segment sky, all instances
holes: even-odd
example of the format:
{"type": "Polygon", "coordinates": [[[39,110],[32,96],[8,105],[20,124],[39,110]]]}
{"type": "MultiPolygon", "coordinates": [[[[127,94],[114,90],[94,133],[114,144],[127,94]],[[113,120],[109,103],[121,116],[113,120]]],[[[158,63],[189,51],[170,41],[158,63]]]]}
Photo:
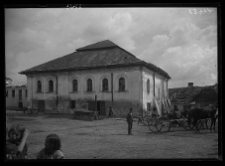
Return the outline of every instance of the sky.
{"type": "Polygon", "coordinates": [[[131,53],[141,60],[152,63],[161,68],[169,74],[171,78],[169,81],[169,88],[182,87],[186,87],[190,81],[196,86],[214,85],[217,81],[217,53],[217,8],[180,8],[163,8],[149,7],[145,8],[141,8],[10,8],[5,9],[5,62],[6,76],[12,79],[14,84],[22,84],[27,82],[26,76],[19,74],[19,72],[68,54],[73,52],[78,48],[104,40],[109,40],[131,53]]]}

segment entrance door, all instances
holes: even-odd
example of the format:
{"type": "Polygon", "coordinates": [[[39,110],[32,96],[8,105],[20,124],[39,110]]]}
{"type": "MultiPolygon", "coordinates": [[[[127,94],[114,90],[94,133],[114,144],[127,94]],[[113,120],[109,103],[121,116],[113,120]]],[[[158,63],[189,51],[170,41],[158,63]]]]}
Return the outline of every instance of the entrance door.
{"type": "Polygon", "coordinates": [[[22,109],[23,107],[23,102],[19,102],[18,105],[19,109],[22,109]]]}
{"type": "Polygon", "coordinates": [[[45,101],[43,100],[38,100],[38,112],[44,112],[45,108],[45,101]]]}
{"type": "Polygon", "coordinates": [[[95,101],[88,101],[88,110],[96,111],[95,110],[95,101]]]}
{"type": "Polygon", "coordinates": [[[97,101],[97,109],[99,113],[99,115],[106,115],[105,106],[105,101],[97,101]]]}

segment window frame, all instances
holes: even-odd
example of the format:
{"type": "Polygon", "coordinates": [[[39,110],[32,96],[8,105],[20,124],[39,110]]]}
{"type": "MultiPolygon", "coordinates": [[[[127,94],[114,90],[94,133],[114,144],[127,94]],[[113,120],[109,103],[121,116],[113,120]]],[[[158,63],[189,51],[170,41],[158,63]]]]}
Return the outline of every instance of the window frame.
{"type": "Polygon", "coordinates": [[[19,88],[18,92],[18,96],[19,100],[22,100],[23,96],[22,98],[23,93],[21,88],[20,90],[19,88]]]}
{"type": "Polygon", "coordinates": [[[120,77],[118,81],[119,85],[119,89],[117,90],[120,92],[125,92],[126,90],[126,81],[124,77],[120,77]],[[123,81],[123,82],[122,83],[122,81],[123,81]]]}
{"type": "Polygon", "coordinates": [[[77,79],[73,79],[72,82],[72,92],[77,92],[78,90],[78,80],[77,79]],[[75,85],[75,83],[76,83],[76,84],[75,85]]]}
{"type": "Polygon", "coordinates": [[[15,89],[12,89],[12,98],[15,98],[15,89]]]}
{"type": "Polygon", "coordinates": [[[42,83],[39,79],[37,82],[37,92],[40,93],[42,92],[42,83]]]}
{"type": "Polygon", "coordinates": [[[104,92],[108,92],[109,90],[109,82],[107,78],[104,78],[102,81],[102,91],[104,92]]]}
{"type": "Polygon", "coordinates": [[[148,78],[146,85],[147,83],[147,94],[150,94],[150,80],[148,78]]]}
{"type": "Polygon", "coordinates": [[[49,93],[54,92],[54,81],[53,80],[49,80],[48,83],[48,91],[49,93]]]}
{"type": "Polygon", "coordinates": [[[93,92],[93,82],[91,78],[88,78],[86,82],[87,86],[86,89],[87,87],[87,92],[93,92]]]}

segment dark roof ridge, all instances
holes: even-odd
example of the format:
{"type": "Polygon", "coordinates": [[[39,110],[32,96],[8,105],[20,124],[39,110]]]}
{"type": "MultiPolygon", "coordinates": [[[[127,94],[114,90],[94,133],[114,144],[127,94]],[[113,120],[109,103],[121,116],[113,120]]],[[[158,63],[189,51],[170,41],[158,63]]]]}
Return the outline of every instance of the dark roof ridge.
{"type": "Polygon", "coordinates": [[[93,44],[88,45],[80,48],[76,49],[77,52],[82,51],[86,51],[95,50],[104,49],[112,47],[117,47],[117,45],[111,41],[107,39],[107,40],[100,41],[93,44]]]}

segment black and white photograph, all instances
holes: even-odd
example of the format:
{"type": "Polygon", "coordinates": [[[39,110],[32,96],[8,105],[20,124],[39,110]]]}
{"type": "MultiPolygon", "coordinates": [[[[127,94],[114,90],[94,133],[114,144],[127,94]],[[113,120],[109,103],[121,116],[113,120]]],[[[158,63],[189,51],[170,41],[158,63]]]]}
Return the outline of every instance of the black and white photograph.
{"type": "Polygon", "coordinates": [[[5,5],[4,12],[5,74],[5,136],[5,161],[19,160],[38,161],[50,159],[55,160],[60,159],[64,161],[80,159],[95,160],[171,160],[205,160],[222,161],[221,110],[218,86],[222,84],[219,75],[222,62],[220,47],[220,6],[215,4],[176,6],[152,6],[148,5],[134,6],[119,5],[109,6],[105,5],[91,6],[79,4],[67,4],[59,6],[43,5],[35,6],[5,5]]]}

